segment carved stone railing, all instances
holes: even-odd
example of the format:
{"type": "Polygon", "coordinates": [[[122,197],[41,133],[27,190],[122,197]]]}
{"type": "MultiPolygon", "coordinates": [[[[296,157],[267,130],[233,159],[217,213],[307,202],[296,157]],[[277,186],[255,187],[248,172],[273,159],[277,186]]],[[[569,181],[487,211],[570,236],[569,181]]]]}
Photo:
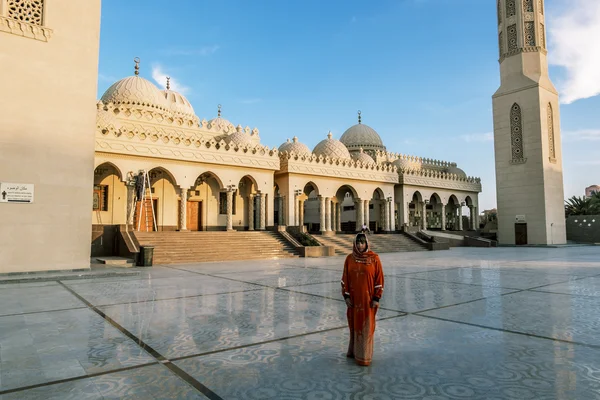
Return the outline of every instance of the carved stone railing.
{"type": "Polygon", "coordinates": [[[389,183],[398,183],[398,174],[396,166],[382,163],[376,164],[371,162],[365,163],[350,159],[343,159],[318,156],[314,154],[310,154],[298,155],[293,152],[284,151],[279,153],[280,161],[280,172],[284,172],[350,179],[374,181],[389,183]]]}
{"type": "Polygon", "coordinates": [[[408,169],[401,169],[398,171],[399,179],[399,183],[404,184],[441,188],[475,192],[481,192],[481,179],[474,177],[465,177],[457,174],[444,172],[439,170],[423,169],[418,170],[408,169]]]}
{"type": "Polygon", "coordinates": [[[457,167],[457,163],[453,162],[420,157],[402,154],[401,153],[385,152],[380,152],[377,156],[383,157],[387,157],[388,161],[391,162],[398,160],[406,160],[410,162],[416,163],[420,163],[426,166],[429,166],[442,168],[453,167],[457,167]]]}

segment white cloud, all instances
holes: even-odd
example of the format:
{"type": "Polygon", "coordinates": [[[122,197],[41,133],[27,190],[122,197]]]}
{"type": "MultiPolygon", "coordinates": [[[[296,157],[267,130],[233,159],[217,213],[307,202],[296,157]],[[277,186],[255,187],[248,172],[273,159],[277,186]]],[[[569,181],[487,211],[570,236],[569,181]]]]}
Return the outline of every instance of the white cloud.
{"type": "Polygon", "coordinates": [[[460,138],[465,141],[469,143],[476,142],[484,142],[493,141],[493,135],[492,131],[487,133],[475,134],[469,134],[461,135],[460,138]]]}
{"type": "Polygon", "coordinates": [[[566,131],[562,133],[562,137],[564,141],[572,142],[579,141],[600,141],[600,129],[580,129],[582,130],[570,131],[566,131]]]}
{"type": "Polygon", "coordinates": [[[166,86],[167,77],[170,76],[170,86],[171,90],[184,94],[188,93],[190,90],[190,88],[183,85],[176,79],[164,72],[162,66],[158,65],[154,65],[152,68],[152,77],[159,87],[164,89],[166,86]]]}
{"type": "Polygon", "coordinates": [[[561,94],[561,103],[570,104],[577,100],[592,97],[600,94],[600,0],[556,0],[556,7],[546,9],[548,10],[549,62],[553,65],[563,67],[565,71],[565,79],[557,83],[561,94]]]}

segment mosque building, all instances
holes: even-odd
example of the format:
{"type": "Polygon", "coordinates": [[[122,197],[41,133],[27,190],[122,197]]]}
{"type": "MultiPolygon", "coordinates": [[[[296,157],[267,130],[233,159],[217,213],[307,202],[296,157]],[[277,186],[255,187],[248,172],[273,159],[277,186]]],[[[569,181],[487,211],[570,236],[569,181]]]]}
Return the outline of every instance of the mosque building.
{"type": "Polygon", "coordinates": [[[94,191],[92,217],[94,226],[125,225],[141,231],[264,230],[279,227],[299,227],[325,235],[358,230],[364,223],[373,231],[430,229],[459,231],[477,228],[478,195],[481,191],[480,179],[467,176],[455,163],[399,154],[388,150],[375,130],[363,123],[359,112],[358,123],[348,128],[338,140],[330,132],[311,150],[296,137],[274,148],[261,143],[258,129],[236,125],[223,117],[220,104],[215,119],[200,119],[187,99],[181,94],[171,90],[168,79],[164,91],[139,75],[139,59],[135,59],[135,74],[120,80],[109,87],[98,102],[95,137],[94,191]],[[142,180],[152,189],[137,202],[136,185],[142,180]],[[145,179],[137,178],[141,171],[145,179]]]}

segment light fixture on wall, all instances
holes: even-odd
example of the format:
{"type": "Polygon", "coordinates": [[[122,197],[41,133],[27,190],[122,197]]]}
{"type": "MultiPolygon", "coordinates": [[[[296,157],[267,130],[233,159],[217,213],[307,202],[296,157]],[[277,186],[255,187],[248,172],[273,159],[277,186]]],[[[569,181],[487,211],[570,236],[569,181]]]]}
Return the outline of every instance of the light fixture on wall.
{"type": "Polygon", "coordinates": [[[424,200],[425,205],[426,204],[429,204],[429,200],[425,199],[427,200],[424,200]]]}
{"type": "Polygon", "coordinates": [[[298,189],[294,191],[294,192],[296,196],[300,196],[302,194],[302,190],[298,189]]]}

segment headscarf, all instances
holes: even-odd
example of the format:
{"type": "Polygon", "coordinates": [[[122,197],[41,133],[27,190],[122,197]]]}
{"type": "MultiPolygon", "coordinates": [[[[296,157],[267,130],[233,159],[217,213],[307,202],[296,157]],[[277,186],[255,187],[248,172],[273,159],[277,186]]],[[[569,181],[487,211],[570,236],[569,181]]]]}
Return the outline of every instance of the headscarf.
{"type": "Polygon", "coordinates": [[[370,263],[372,257],[376,254],[369,250],[369,244],[367,236],[363,233],[358,233],[355,238],[353,244],[353,250],[352,254],[355,261],[359,263],[370,263]],[[357,245],[359,238],[365,240],[366,244],[366,248],[364,252],[359,252],[357,245]]]}

